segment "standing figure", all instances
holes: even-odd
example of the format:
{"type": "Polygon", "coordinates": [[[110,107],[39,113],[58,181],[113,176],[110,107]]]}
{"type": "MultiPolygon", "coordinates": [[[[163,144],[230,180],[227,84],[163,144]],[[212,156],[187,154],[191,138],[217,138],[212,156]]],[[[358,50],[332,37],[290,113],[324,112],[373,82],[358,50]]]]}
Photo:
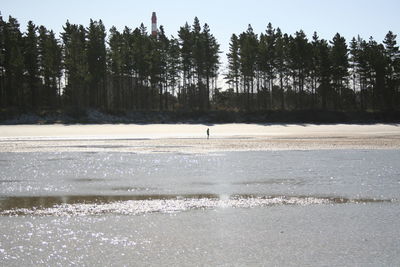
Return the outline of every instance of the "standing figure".
{"type": "Polygon", "coordinates": [[[208,127],[206,132],[207,134],[207,139],[209,139],[209,128],[208,127]]]}

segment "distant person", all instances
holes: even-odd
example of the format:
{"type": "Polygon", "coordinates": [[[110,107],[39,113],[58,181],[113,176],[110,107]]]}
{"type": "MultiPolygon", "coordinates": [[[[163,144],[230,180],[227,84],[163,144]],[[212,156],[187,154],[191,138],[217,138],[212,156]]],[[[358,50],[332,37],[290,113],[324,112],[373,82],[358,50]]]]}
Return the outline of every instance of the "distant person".
{"type": "Polygon", "coordinates": [[[206,132],[207,134],[207,139],[209,139],[209,128],[208,127],[206,132]]]}

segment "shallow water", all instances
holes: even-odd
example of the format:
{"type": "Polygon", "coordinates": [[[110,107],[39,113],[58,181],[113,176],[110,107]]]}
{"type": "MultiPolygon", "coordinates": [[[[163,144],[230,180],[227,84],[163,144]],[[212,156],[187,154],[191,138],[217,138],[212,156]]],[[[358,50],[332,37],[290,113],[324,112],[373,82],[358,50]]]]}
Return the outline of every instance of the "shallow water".
{"type": "Polygon", "coordinates": [[[0,255],[5,266],[49,265],[77,265],[114,266],[133,265],[137,266],[150,265],[170,266],[175,265],[211,265],[240,266],[257,265],[308,266],[398,266],[400,259],[400,242],[398,230],[400,226],[398,205],[386,204],[347,204],[343,205],[275,206],[265,208],[221,208],[213,210],[197,210],[172,214],[154,213],[143,215],[133,215],[71,216],[67,217],[37,216],[1,217],[1,238],[0,255]]]}
{"type": "Polygon", "coordinates": [[[227,195],[242,194],[297,196],[326,196],[331,197],[400,199],[400,152],[396,150],[318,150],[314,151],[235,152],[227,152],[215,154],[171,154],[97,153],[72,152],[54,153],[0,153],[0,196],[53,196],[94,195],[110,196],[119,195],[160,195],[205,194],[227,195]]]}
{"type": "Polygon", "coordinates": [[[3,266],[43,265],[129,265],[133,262],[137,265],[263,265],[386,265],[391,266],[400,264],[400,208],[400,150],[318,150],[314,151],[229,152],[214,154],[171,154],[97,153],[0,153],[0,258],[3,266]]]}

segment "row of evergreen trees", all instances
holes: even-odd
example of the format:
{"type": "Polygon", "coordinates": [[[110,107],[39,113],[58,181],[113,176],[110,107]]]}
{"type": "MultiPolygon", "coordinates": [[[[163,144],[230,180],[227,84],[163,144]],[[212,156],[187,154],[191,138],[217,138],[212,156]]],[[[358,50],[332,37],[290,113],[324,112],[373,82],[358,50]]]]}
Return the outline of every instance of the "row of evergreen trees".
{"type": "Polygon", "coordinates": [[[315,32],[310,42],[302,30],[293,35],[283,34],[279,28],[275,29],[269,24],[265,32],[258,36],[249,25],[246,32],[232,35],[228,57],[228,69],[224,76],[230,89],[222,90],[217,85],[220,64],[219,45],[206,23],[202,28],[196,17],[192,26],[186,24],[179,29],[177,37],[167,37],[161,25],[157,36],[149,35],[143,24],[132,30],[126,26],[121,33],[113,26],[108,34],[101,20],[97,21],[90,20],[89,26],[72,24],[67,21],[59,39],[52,31],[28,21],[27,30],[22,34],[18,21],[10,16],[8,21],[0,20],[0,108],[16,107],[25,111],[65,107],[94,108],[106,110],[195,110],[228,109],[253,111],[278,109],[383,110],[400,108],[400,55],[394,34],[390,31],[381,45],[371,38],[368,42],[360,38],[353,38],[348,46],[345,39],[337,33],[331,41],[319,38],[315,32]]]}
{"type": "Polygon", "coordinates": [[[0,105],[3,107],[31,107],[35,108],[44,105],[56,105],[61,94],[62,58],[62,50],[60,45],[53,32],[48,30],[43,26],[37,27],[31,22],[28,23],[27,30],[23,37],[20,31],[19,25],[16,19],[10,17],[8,22],[4,22],[0,16],[0,105]]]}
{"type": "Polygon", "coordinates": [[[143,24],[134,30],[127,27],[120,33],[115,27],[111,27],[108,39],[105,27],[101,20],[97,21],[90,20],[89,27],[68,23],[64,24],[61,39],[57,39],[53,31],[47,29],[43,26],[37,27],[30,21],[24,34],[20,30],[18,21],[10,16],[7,23],[0,16],[0,106],[4,108],[15,107],[24,110],[52,109],[67,106],[81,108],[95,108],[105,110],[169,110],[174,109],[197,110],[207,110],[211,108],[210,100],[216,88],[219,66],[219,46],[208,25],[201,26],[197,17],[191,27],[186,23],[178,32],[178,38],[166,36],[161,25],[157,36],[149,35],[143,24]]]}
{"type": "Polygon", "coordinates": [[[400,57],[399,48],[396,43],[396,35],[389,31],[382,44],[378,44],[372,37],[367,41],[360,38],[353,38],[348,46],[344,37],[337,33],[331,41],[320,39],[315,31],[310,42],[302,30],[293,35],[283,34],[279,28],[274,29],[270,22],[265,32],[259,36],[255,34],[250,24],[247,30],[239,35],[232,34],[228,56],[228,72],[225,78],[230,85],[230,89],[223,94],[218,95],[225,106],[249,109],[319,109],[342,110],[384,110],[400,108],[400,57]]]}

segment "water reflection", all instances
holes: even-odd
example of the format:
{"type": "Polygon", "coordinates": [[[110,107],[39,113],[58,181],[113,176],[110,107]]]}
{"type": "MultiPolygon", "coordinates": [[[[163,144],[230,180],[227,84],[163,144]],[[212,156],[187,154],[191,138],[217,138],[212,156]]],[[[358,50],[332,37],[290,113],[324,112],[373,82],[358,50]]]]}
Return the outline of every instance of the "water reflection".
{"type": "Polygon", "coordinates": [[[50,208],[58,205],[67,204],[102,204],[132,200],[138,201],[149,200],[159,200],[182,199],[197,199],[202,198],[213,199],[217,199],[219,195],[209,194],[167,195],[156,194],[154,195],[108,195],[110,196],[102,195],[98,195],[62,196],[21,196],[0,198],[0,211],[15,209],[25,209],[46,208],[50,208]]]}
{"type": "Polygon", "coordinates": [[[160,190],[160,189],[153,187],[136,187],[123,186],[119,187],[115,187],[110,189],[114,191],[130,192],[151,191],[153,191],[160,190]]]}
{"type": "Polygon", "coordinates": [[[239,195],[197,194],[175,195],[163,195],[159,194],[153,195],[114,195],[106,196],[102,195],[96,196],[62,196],[12,197],[0,198],[0,215],[49,215],[53,216],[74,215],[95,215],[107,213],[126,214],[132,214],[132,215],[157,212],[177,212],[196,209],[231,208],[242,208],[265,207],[276,205],[328,205],[353,203],[351,204],[383,203],[398,202],[394,199],[375,199],[364,198],[354,199],[339,197],[299,196],[275,196],[239,195]]]}
{"type": "Polygon", "coordinates": [[[272,185],[276,184],[281,185],[302,185],[306,183],[302,180],[296,179],[276,179],[272,178],[267,180],[249,181],[244,181],[232,183],[234,185],[247,185],[245,186],[252,185],[272,185]]]}
{"type": "Polygon", "coordinates": [[[100,182],[105,181],[105,179],[97,178],[75,178],[77,179],[72,179],[73,181],[80,182],[84,182],[82,183],[89,182],[87,183],[94,182],[100,182]]]}

